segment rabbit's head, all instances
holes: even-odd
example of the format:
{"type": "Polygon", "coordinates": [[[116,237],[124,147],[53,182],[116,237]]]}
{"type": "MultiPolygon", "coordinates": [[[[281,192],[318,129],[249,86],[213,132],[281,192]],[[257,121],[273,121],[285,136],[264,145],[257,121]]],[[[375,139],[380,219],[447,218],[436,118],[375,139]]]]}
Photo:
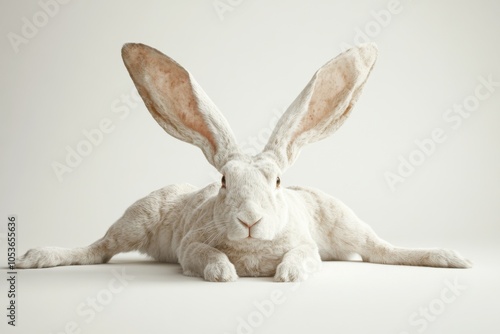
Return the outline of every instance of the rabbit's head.
{"type": "Polygon", "coordinates": [[[229,240],[235,240],[249,238],[272,240],[283,228],[287,221],[287,206],[282,189],[280,176],[282,172],[278,165],[271,159],[262,157],[251,157],[242,155],[227,162],[220,170],[222,174],[221,185],[216,201],[214,210],[215,220],[219,226],[223,227],[229,240]]]}
{"type": "Polygon", "coordinates": [[[281,186],[281,175],[296,159],[302,146],[322,139],[333,133],[348,117],[376,60],[377,48],[371,43],[350,49],[327,63],[316,72],[308,84],[282,116],[263,151],[254,157],[242,153],[226,120],[188,72],[173,60],[155,49],[142,44],[125,44],[122,50],[122,56],[132,79],[151,114],[162,128],[172,136],[199,147],[209,162],[221,173],[220,190],[215,200],[214,221],[218,229],[222,229],[229,240],[251,239],[272,240],[283,230],[289,220],[290,204],[281,186]]]}

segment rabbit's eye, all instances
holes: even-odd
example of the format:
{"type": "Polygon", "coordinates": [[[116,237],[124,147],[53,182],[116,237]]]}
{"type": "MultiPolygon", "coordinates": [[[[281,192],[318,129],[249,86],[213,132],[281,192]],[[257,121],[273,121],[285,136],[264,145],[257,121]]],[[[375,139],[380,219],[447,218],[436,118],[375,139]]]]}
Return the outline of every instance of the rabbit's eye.
{"type": "Polygon", "coordinates": [[[226,183],[225,176],[222,176],[221,183],[222,184],[222,188],[225,188],[226,187],[226,183]]]}
{"type": "Polygon", "coordinates": [[[280,183],[281,183],[280,177],[277,177],[276,180],[276,188],[280,187],[280,183]]]}

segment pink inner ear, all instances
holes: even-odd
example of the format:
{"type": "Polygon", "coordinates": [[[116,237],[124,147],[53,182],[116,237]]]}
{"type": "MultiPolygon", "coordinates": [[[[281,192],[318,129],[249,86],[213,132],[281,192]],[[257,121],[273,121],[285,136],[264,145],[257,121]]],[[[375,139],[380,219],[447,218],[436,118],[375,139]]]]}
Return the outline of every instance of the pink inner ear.
{"type": "Polygon", "coordinates": [[[309,102],[306,113],[301,120],[299,125],[292,137],[292,142],[302,134],[314,128],[323,122],[329,119],[335,120],[341,116],[343,112],[337,115],[331,115],[339,112],[336,108],[342,105],[349,91],[354,85],[354,78],[347,74],[353,71],[350,63],[342,59],[336,59],[325,65],[316,75],[313,88],[313,93],[309,102]]]}
{"type": "MultiPolygon", "coordinates": [[[[170,110],[177,116],[179,121],[184,124],[184,126],[197,132],[202,136],[206,138],[212,147],[212,151],[215,152],[216,146],[213,136],[208,127],[199,109],[198,103],[194,94],[188,72],[182,68],[175,66],[170,66],[160,67],[161,70],[157,73],[155,73],[154,84],[158,89],[159,92],[163,92],[170,106],[170,110]]],[[[161,115],[161,117],[168,117],[168,115],[161,115]]]]}
{"type": "Polygon", "coordinates": [[[202,136],[207,139],[212,148],[212,152],[216,152],[216,144],[212,133],[209,129],[198,107],[198,103],[195,97],[188,72],[174,61],[156,50],[148,47],[134,50],[136,53],[132,61],[128,61],[129,71],[133,77],[140,94],[154,117],[162,126],[161,122],[173,128],[178,132],[182,132],[181,126],[175,126],[180,122],[186,127],[198,133],[202,136]],[[142,77],[139,73],[143,73],[142,77]]]}

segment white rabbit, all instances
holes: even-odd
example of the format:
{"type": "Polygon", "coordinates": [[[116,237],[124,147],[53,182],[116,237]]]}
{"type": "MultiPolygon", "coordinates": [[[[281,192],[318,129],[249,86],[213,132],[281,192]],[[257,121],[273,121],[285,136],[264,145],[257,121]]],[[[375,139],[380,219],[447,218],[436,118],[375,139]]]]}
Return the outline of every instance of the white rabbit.
{"type": "Polygon", "coordinates": [[[104,237],[87,247],[72,249],[52,248],[39,248],[30,250],[16,261],[17,268],[36,268],[66,265],[107,263],[117,253],[137,250],[163,262],[180,263],[185,275],[202,277],[209,281],[234,281],[240,276],[274,276],[275,281],[300,281],[319,268],[322,260],[346,260],[353,254],[359,254],[364,261],[376,263],[441,267],[468,268],[472,263],[453,251],[442,249],[409,249],[396,247],[381,239],[342,202],[316,189],[300,187],[281,187],[280,178],[297,157],[303,145],[323,139],[332,134],[348,117],[371,71],[377,56],[377,47],[372,44],[365,44],[346,51],[321,67],[281,118],[263,151],[255,156],[244,155],[239,149],[233,134],[225,119],[189,73],[173,60],[155,49],[141,44],[125,44],[122,50],[123,59],[132,79],[151,114],[163,129],[172,136],[199,147],[207,159],[222,175],[222,180],[200,189],[187,184],[167,186],[134,203],[115,224],[110,227],[104,237]]]}

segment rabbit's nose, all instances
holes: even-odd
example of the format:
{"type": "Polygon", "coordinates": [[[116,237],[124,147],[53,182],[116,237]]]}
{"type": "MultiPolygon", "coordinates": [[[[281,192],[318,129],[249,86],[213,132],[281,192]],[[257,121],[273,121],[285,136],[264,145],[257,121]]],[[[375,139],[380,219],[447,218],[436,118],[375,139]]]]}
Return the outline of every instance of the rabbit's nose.
{"type": "Polygon", "coordinates": [[[240,223],[244,224],[245,226],[250,227],[257,223],[261,220],[263,216],[261,207],[256,203],[252,201],[247,201],[242,204],[239,208],[238,212],[237,217],[240,223]]]}
{"type": "Polygon", "coordinates": [[[252,223],[249,223],[244,221],[239,218],[237,218],[240,223],[246,227],[250,229],[252,227],[260,222],[261,222],[262,218],[261,218],[257,220],[252,223]]]}

